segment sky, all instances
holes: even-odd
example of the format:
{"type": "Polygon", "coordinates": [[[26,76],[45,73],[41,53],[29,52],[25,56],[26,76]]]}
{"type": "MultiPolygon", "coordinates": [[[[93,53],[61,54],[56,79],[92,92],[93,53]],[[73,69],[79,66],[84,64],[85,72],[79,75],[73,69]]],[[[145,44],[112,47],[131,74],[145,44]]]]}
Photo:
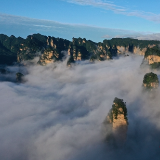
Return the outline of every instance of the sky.
{"type": "Polygon", "coordinates": [[[105,38],[120,37],[137,37],[143,35],[145,36],[157,33],[160,33],[160,16],[159,11],[160,1],[156,0],[154,2],[150,1],[140,0],[131,1],[123,0],[113,0],[109,1],[103,0],[22,0],[24,1],[18,0],[15,1],[7,0],[4,1],[0,0],[0,25],[1,33],[25,37],[29,34],[37,33],[39,32],[42,34],[69,39],[70,41],[74,37],[84,37],[96,41],[96,42],[101,41],[105,38]],[[37,25],[35,27],[34,21],[37,25]],[[57,24],[59,26],[57,29],[57,24]]]}

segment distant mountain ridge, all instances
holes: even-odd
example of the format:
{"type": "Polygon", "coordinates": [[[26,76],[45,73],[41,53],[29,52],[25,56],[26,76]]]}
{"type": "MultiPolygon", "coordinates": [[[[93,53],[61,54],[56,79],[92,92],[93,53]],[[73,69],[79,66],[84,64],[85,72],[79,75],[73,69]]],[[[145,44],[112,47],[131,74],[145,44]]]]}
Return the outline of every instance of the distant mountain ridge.
{"type": "Polygon", "coordinates": [[[68,64],[73,63],[71,62],[90,59],[91,61],[98,60],[103,61],[101,60],[112,59],[113,56],[117,56],[119,54],[123,54],[129,52],[137,54],[144,55],[148,48],[152,48],[160,44],[160,41],[150,40],[141,40],[129,38],[114,38],[110,40],[105,40],[102,42],[97,43],[90,40],[86,40],[85,38],[74,38],[70,41],[62,38],[57,38],[49,36],[46,36],[39,34],[28,35],[26,39],[20,37],[16,38],[16,37],[12,35],[9,37],[3,34],[0,34],[0,64],[12,64],[15,62],[20,62],[26,60],[30,60],[38,56],[39,60],[37,63],[44,65],[48,63],[51,63],[55,61],[61,61],[65,54],[61,51],[67,51],[70,58],[68,64]]]}

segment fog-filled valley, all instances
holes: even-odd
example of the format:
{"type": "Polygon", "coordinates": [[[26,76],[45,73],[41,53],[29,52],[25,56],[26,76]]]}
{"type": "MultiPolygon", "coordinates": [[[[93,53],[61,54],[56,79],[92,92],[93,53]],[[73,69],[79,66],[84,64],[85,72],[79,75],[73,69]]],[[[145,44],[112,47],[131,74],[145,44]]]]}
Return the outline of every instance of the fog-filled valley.
{"type": "MultiPolygon", "coordinates": [[[[102,160],[107,159],[114,160],[118,159],[129,160],[141,159],[142,160],[159,159],[160,153],[160,122],[160,105],[160,90],[159,88],[152,92],[145,92],[142,86],[144,74],[152,71],[146,66],[141,66],[144,56],[132,55],[125,57],[121,57],[107,61],[94,61],[96,62],[83,61],[76,63],[70,67],[66,67],[67,59],[62,62],[49,63],[45,66],[41,66],[34,63],[30,64],[15,66],[9,66],[5,69],[9,72],[5,74],[0,74],[0,99],[1,103],[0,108],[0,142],[0,159],[11,160],[79,160],[83,159],[88,160],[102,160]],[[105,141],[105,137],[109,130],[103,130],[103,122],[112,106],[115,97],[123,99],[126,103],[128,111],[128,124],[127,138],[124,145],[120,147],[115,147],[105,141]],[[17,83],[15,80],[15,74],[19,71],[24,74],[24,83],[17,83]]],[[[160,77],[160,72],[157,70],[151,70],[155,73],[160,77]]]]}
{"type": "Polygon", "coordinates": [[[153,1],[101,0],[15,0],[17,1],[2,0],[0,7],[0,143],[0,160],[159,160],[160,156],[160,9],[159,11],[160,1],[151,2],[153,1]]]}

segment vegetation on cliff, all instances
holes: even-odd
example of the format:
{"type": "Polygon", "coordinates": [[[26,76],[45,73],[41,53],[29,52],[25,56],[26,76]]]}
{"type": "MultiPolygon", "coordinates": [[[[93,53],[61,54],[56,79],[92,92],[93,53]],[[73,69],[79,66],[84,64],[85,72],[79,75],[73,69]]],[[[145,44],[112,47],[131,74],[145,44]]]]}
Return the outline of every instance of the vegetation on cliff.
{"type": "Polygon", "coordinates": [[[151,64],[150,65],[152,69],[156,69],[160,68],[160,62],[153,62],[155,63],[151,64]]]}
{"type": "Polygon", "coordinates": [[[158,76],[152,72],[148,73],[144,75],[143,84],[146,88],[156,88],[157,87],[159,83],[158,76]]]}
{"type": "Polygon", "coordinates": [[[145,51],[145,57],[149,56],[150,55],[155,55],[160,56],[160,47],[156,45],[157,46],[154,46],[153,48],[149,48],[148,46],[146,53],[145,51]]]}
{"type": "Polygon", "coordinates": [[[159,45],[157,45],[151,48],[148,47],[145,53],[145,60],[147,60],[151,68],[154,69],[160,68],[160,49],[159,45]]]}
{"type": "Polygon", "coordinates": [[[127,112],[126,103],[122,101],[124,100],[116,97],[113,102],[113,103],[112,107],[107,116],[103,124],[104,124],[104,130],[105,140],[109,143],[115,146],[123,146],[127,136],[128,123],[127,112]]]}
{"type": "Polygon", "coordinates": [[[124,103],[123,100],[124,99],[120,99],[116,97],[114,98],[116,99],[114,99],[112,107],[108,114],[109,120],[111,120],[112,123],[113,121],[113,119],[117,119],[118,114],[124,114],[124,120],[125,118],[128,124],[127,114],[127,110],[125,101],[124,103]]]}
{"type": "MultiPolygon", "coordinates": [[[[44,58],[41,63],[41,59],[40,58],[39,64],[43,63],[44,65],[45,63],[45,53],[49,51],[53,53],[52,57],[54,62],[55,61],[60,61],[63,59],[64,55],[65,54],[61,51],[67,51],[68,50],[69,55],[72,56],[68,63],[73,62],[72,58],[73,56],[74,61],[90,59],[92,61],[96,59],[96,60],[100,60],[100,61],[108,59],[112,59],[112,57],[117,55],[118,51],[117,47],[120,46],[126,47],[128,51],[133,52],[133,48],[135,47],[139,47],[142,49],[147,46],[150,45],[155,45],[159,44],[159,41],[137,40],[138,39],[126,38],[114,38],[110,40],[104,40],[103,43],[99,42],[100,43],[96,43],[90,40],[86,40],[85,38],[74,38],[70,41],[65,39],[48,36],[49,37],[39,34],[28,35],[26,39],[19,37],[17,38],[13,35],[9,37],[7,35],[1,34],[0,35],[0,64],[11,64],[15,62],[20,62],[24,60],[30,60],[37,56],[44,58]]],[[[147,55],[149,51],[150,52],[148,49],[147,55]]]]}
{"type": "Polygon", "coordinates": [[[127,46],[129,47],[129,51],[132,52],[133,52],[133,48],[134,46],[138,47],[142,50],[144,48],[149,46],[150,45],[158,45],[159,43],[159,41],[151,40],[141,40],[129,38],[113,38],[110,40],[105,40],[103,41],[104,45],[110,46],[111,47],[116,46],[120,46],[127,47],[127,46]]]}

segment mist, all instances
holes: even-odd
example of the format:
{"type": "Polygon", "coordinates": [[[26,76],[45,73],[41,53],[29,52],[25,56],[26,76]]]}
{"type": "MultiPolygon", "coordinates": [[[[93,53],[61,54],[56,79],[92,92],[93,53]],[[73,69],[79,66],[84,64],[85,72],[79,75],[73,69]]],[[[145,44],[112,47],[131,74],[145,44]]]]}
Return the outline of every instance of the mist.
{"type": "MultiPolygon", "coordinates": [[[[25,74],[25,83],[16,83],[11,80],[6,81],[1,74],[0,91],[0,104],[0,159],[11,160],[80,160],[102,160],[106,159],[113,160],[119,159],[128,160],[136,160],[134,159],[148,160],[153,159],[158,160],[160,155],[160,106],[160,91],[159,87],[154,93],[143,92],[142,85],[144,74],[151,71],[149,68],[140,68],[143,58],[144,57],[133,55],[126,57],[122,57],[113,60],[100,62],[90,63],[86,61],[76,64],[70,68],[66,66],[66,60],[60,63],[50,64],[46,66],[32,65],[28,65],[20,67],[8,67],[8,70],[12,71],[12,75],[8,74],[11,78],[18,69],[25,74]],[[127,139],[124,146],[119,148],[114,148],[104,141],[104,135],[102,132],[103,122],[112,106],[115,97],[123,99],[126,103],[128,111],[128,118],[129,124],[128,128],[127,139]]],[[[160,72],[155,70],[154,72],[160,77],[160,72]]]]}

